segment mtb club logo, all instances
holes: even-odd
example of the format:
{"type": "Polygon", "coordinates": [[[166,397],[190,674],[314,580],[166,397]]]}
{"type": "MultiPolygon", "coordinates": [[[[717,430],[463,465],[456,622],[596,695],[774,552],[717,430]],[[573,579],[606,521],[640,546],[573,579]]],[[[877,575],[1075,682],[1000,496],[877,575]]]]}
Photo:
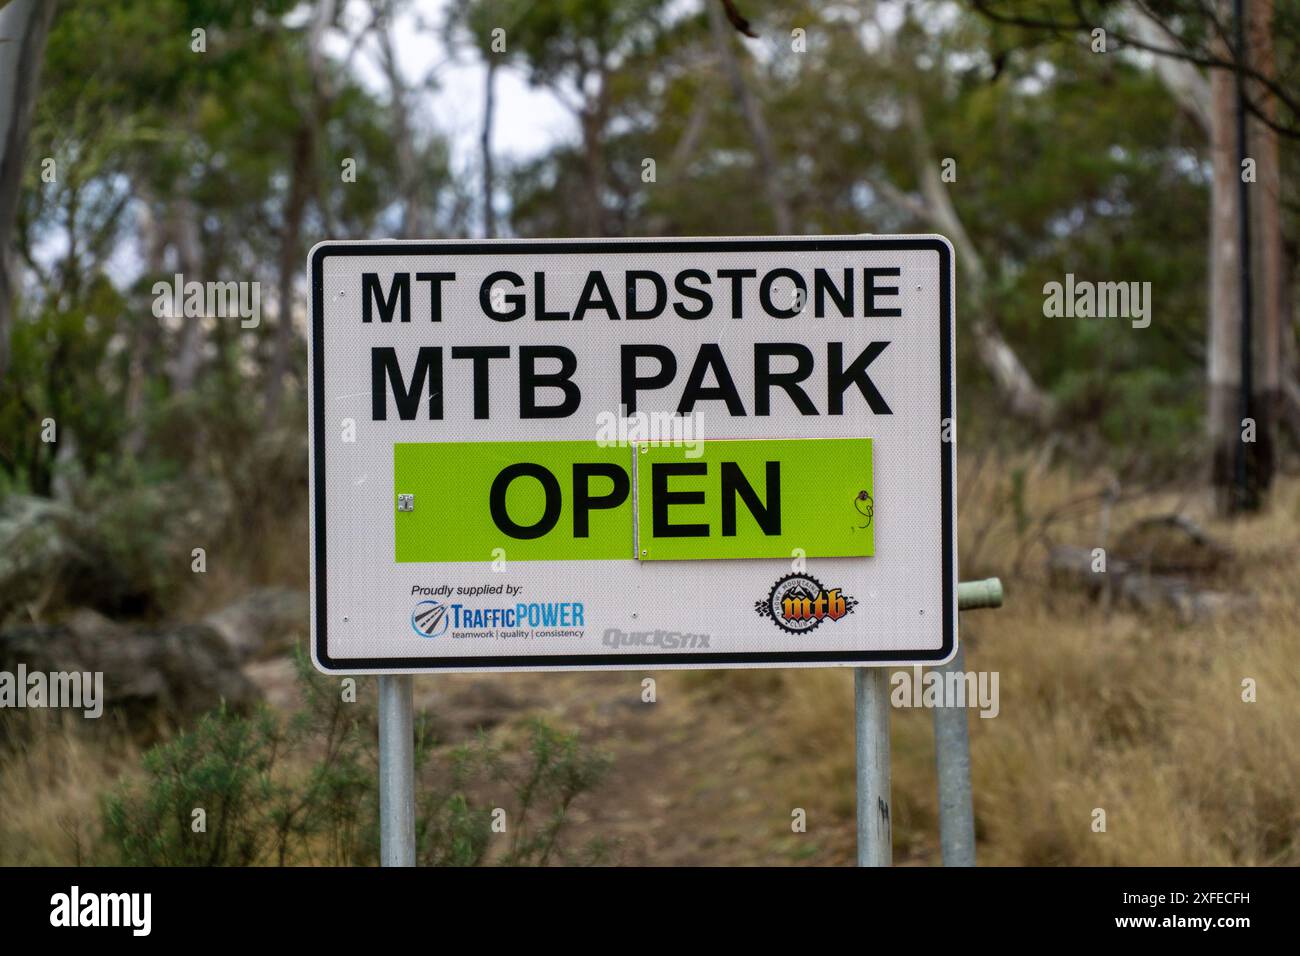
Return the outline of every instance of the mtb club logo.
{"type": "Polygon", "coordinates": [[[770,618],[783,630],[793,633],[805,633],[817,628],[825,619],[836,621],[853,611],[859,601],[845,595],[839,588],[827,590],[819,581],[807,574],[797,573],[784,576],[775,583],[767,599],[756,602],[755,609],[760,615],[770,618]]]}
{"type": "Polygon", "coordinates": [[[446,631],[449,623],[446,606],[440,602],[431,600],[426,600],[418,603],[413,610],[411,616],[411,626],[418,635],[428,638],[438,637],[446,631]]]}

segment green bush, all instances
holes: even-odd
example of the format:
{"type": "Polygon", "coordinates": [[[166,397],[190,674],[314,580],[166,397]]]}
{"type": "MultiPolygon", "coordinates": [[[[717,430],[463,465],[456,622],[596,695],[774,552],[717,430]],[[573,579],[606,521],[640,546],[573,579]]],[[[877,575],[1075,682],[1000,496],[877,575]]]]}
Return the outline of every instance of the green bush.
{"type": "MultiPolygon", "coordinates": [[[[342,701],[338,681],[319,675],[300,657],[298,664],[305,705],[284,721],[266,709],[244,718],[221,708],[203,717],[197,726],[148,751],[143,758],[144,779],[123,785],[102,797],[104,852],[115,863],[146,866],[373,865],[378,859],[378,765],[373,707],[342,701]],[[204,825],[195,832],[198,809],[205,813],[204,825]]],[[[584,749],[576,734],[560,732],[537,720],[527,726],[523,745],[494,746],[483,734],[470,744],[439,752],[421,719],[416,732],[417,813],[416,828],[417,860],[422,865],[540,865],[599,861],[607,849],[598,841],[570,851],[562,841],[573,802],[599,784],[607,769],[607,758],[584,749]],[[504,811],[505,832],[494,830],[498,808],[504,811]],[[491,800],[504,788],[508,800],[491,800]]],[[[367,698],[370,681],[359,681],[357,701],[367,698]]]]}

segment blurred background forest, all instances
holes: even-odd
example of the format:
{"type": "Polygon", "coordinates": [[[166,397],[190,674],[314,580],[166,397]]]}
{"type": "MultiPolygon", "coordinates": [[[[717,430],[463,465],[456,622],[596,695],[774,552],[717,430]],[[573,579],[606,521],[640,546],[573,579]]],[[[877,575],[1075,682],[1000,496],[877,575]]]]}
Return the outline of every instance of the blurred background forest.
{"type": "MultiPolygon", "coordinates": [[[[0,728],[0,862],[369,862],[373,857],[366,681],[354,716],[332,717],[327,740],[303,729],[336,694],[293,664],[307,629],[306,255],[317,240],[347,238],[654,236],[942,232],[957,247],[960,577],[1003,576],[1009,606],[962,623],[969,667],[1002,672],[1002,714],[972,723],[980,854],[986,863],[1300,863],[1300,701],[1296,582],[1300,553],[1300,355],[1297,319],[1300,2],[1248,0],[1242,32],[1222,0],[867,0],[823,3],[701,0],[8,0],[0,19],[0,663],[105,670],[111,728],[27,715],[0,728]],[[1151,322],[1046,316],[1044,285],[1076,280],[1151,283],[1151,322]],[[261,319],[159,317],[155,282],[257,282],[261,319]],[[217,789],[265,808],[236,848],[197,850],[173,817],[217,789]],[[557,124],[532,150],[504,150],[524,86],[548,96],[557,124]],[[437,96],[450,69],[475,78],[473,106],[437,96]],[[1105,546],[1115,571],[1101,586],[1078,556],[1105,546]],[[1240,361],[1243,301],[1252,322],[1250,361],[1240,361]],[[1109,833],[1090,831],[1092,808],[1110,807],[1109,833]],[[1242,680],[1258,682],[1258,700],[1243,702],[1242,680]]],[[[853,845],[851,694],[844,671],[662,674],[657,705],[640,703],[638,674],[464,676],[418,681],[428,732],[422,862],[547,862],[563,828],[572,859],[654,863],[849,862],[853,845]],[[494,849],[482,815],[506,791],[546,820],[533,840],[494,849]],[[809,809],[809,833],[790,832],[791,807],[809,809]]],[[[901,862],[936,863],[933,758],[925,713],[896,716],[896,854],[901,862]]]]}

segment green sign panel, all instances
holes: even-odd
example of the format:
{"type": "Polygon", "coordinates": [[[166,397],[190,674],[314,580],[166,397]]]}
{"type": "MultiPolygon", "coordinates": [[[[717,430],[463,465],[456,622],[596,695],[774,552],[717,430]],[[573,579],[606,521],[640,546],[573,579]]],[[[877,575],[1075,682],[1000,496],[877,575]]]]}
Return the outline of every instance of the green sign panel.
{"type": "Polygon", "coordinates": [[[754,558],[789,558],[800,548],[806,557],[872,556],[873,552],[873,516],[871,441],[867,439],[768,440],[704,441],[692,448],[646,443],[636,448],[637,554],[643,560],[754,558]]]}
{"type": "Polygon", "coordinates": [[[395,558],[398,563],[520,561],[542,560],[788,558],[800,548],[807,557],[866,556],[873,554],[871,443],[868,439],[704,441],[688,447],[663,444],[605,447],[593,441],[403,443],[394,444],[395,558]]]}
{"type": "Polygon", "coordinates": [[[633,523],[629,469],[631,454],[629,447],[603,447],[594,441],[558,441],[550,442],[486,442],[398,443],[394,444],[394,492],[396,496],[396,562],[460,562],[496,560],[500,548],[506,561],[627,559],[633,557],[633,523]],[[409,511],[403,511],[402,495],[410,495],[409,511]]]}

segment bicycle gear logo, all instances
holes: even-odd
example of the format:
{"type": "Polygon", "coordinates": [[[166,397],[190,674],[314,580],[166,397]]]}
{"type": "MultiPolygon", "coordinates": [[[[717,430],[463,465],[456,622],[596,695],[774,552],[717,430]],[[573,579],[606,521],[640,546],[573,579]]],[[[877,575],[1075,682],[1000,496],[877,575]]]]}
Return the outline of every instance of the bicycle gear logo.
{"type": "Polygon", "coordinates": [[[427,638],[435,638],[446,632],[449,622],[446,606],[438,601],[426,600],[418,603],[413,610],[411,616],[411,625],[413,629],[419,636],[427,638]]]}
{"type": "Polygon", "coordinates": [[[826,620],[837,621],[853,611],[859,602],[843,593],[839,588],[827,589],[816,579],[807,574],[797,573],[784,576],[775,583],[767,599],[756,602],[755,609],[762,616],[772,619],[777,626],[790,633],[808,633],[826,620]]]}

